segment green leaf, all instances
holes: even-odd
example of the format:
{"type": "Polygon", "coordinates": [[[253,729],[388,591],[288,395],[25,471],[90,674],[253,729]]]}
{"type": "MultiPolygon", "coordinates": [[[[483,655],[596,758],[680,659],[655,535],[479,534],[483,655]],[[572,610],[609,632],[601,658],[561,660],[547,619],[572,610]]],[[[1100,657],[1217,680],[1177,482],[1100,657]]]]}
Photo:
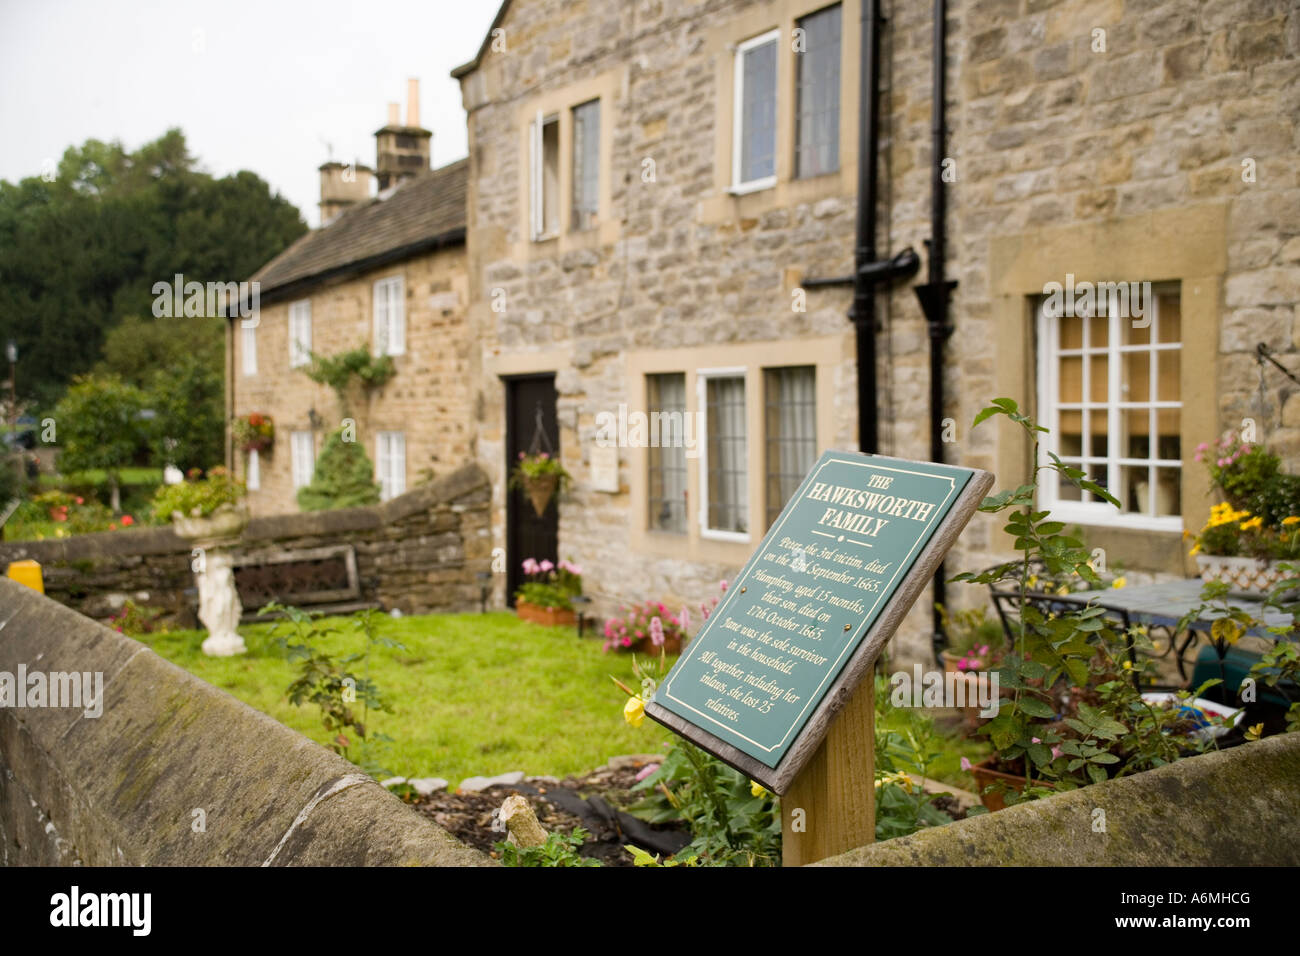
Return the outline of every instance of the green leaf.
{"type": "Polygon", "coordinates": [[[1053,719],[1056,715],[1055,710],[1045,702],[1033,696],[1026,696],[1021,698],[1018,705],[1023,712],[1031,716],[1046,719],[1053,719]]]}
{"type": "Polygon", "coordinates": [[[1099,783],[1103,782],[1107,779],[1107,775],[1104,769],[1094,764],[1087,764],[1087,774],[1094,783],[1099,783]]]}

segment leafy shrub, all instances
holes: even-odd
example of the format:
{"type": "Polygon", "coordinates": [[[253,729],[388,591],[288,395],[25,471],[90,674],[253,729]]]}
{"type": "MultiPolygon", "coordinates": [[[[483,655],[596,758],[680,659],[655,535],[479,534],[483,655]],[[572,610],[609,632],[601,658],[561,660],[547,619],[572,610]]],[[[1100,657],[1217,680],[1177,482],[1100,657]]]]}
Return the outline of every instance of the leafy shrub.
{"type": "Polygon", "coordinates": [[[303,511],[317,511],[362,506],[376,503],[380,500],[381,486],[373,479],[374,467],[360,442],[345,441],[342,428],[330,434],[315,465],[312,481],[297,492],[297,502],[303,511]]]}
{"type": "Polygon", "coordinates": [[[581,857],[577,851],[585,841],[588,831],[581,827],[576,827],[571,834],[566,835],[558,831],[549,833],[545,845],[522,848],[505,840],[495,844],[496,849],[500,852],[502,865],[514,867],[592,867],[601,865],[598,860],[581,857]]]}
{"type": "Polygon", "coordinates": [[[168,522],[174,512],[187,517],[208,517],[222,505],[235,504],[244,497],[245,491],[244,483],[234,478],[224,466],[215,466],[209,470],[206,477],[199,479],[194,470],[186,480],[173,485],[162,485],[156,492],[152,503],[154,517],[160,522],[168,522]]]}

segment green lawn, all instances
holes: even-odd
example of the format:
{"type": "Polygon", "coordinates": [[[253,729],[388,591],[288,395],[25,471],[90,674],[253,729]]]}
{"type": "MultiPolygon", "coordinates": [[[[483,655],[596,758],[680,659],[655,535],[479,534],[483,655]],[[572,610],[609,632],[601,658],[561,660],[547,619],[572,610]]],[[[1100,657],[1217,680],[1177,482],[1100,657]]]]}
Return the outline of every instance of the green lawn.
{"type": "MultiPolygon", "coordinates": [[[[405,650],[377,648],[372,657],[370,677],[392,702],[394,713],[378,713],[371,728],[394,738],[379,762],[399,776],[441,776],[455,785],[466,776],[522,770],[531,775],[564,775],[591,769],[617,754],[658,752],[671,734],[648,718],[638,730],[624,723],[621,712],[625,697],[607,675],[633,684],[630,655],[601,653],[600,640],[590,635],[579,642],[572,628],[548,628],[518,621],[511,613],[380,617],[381,634],[404,645],[405,650]]],[[[250,651],[239,658],[208,658],[199,651],[204,632],[182,631],[140,637],[161,655],[287,725],[324,744],[328,740],[315,706],[292,707],[283,695],[295,672],[268,634],[269,624],[240,627],[250,651]]],[[[364,641],[349,617],[328,620],[342,632],[324,640],[324,647],[344,652],[361,649],[364,641]]]]}

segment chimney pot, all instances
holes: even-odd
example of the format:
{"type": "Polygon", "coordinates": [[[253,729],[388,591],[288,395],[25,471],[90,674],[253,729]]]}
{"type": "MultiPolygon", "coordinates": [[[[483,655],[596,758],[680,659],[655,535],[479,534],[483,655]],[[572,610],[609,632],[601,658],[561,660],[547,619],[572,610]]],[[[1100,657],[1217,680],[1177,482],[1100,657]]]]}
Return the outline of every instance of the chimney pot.
{"type": "Polygon", "coordinates": [[[407,108],[407,119],[406,126],[414,128],[418,128],[420,124],[419,91],[419,80],[415,78],[408,78],[407,108]]]}

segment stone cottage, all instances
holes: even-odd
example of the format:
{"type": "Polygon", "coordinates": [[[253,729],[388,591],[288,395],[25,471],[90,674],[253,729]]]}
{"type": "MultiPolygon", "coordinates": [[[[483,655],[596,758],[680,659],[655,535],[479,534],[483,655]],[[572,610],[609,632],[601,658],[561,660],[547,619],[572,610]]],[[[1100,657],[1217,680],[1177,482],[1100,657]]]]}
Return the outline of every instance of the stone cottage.
{"type": "MultiPolygon", "coordinates": [[[[468,116],[468,377],[475,422],[473,453],[494,478],[496,542],[507,551],[509,590],[525,557],[562,556],[582,564],[598,609],[643,598],[701,601],[744,561],[820,450],[858,447],[858,365],[849,287],[834,280],[854,271],[864,0],[506,0],[474,59],[456,70],[468,116]],[[505,483],[520,450],[554,447],[576,480],[572,492],[538,518],[505,483]],[[602,423],[658,411],[708,423],[708,441],[601,440],[602,423]]],[[[878,285],[874,298],[877,450],[906,457],[931,458],[931,341],[940,348],[942,451],[946,461],[994,470],[1001,486],[1022,482],[1031,452],[1010,427],[969,424],[989,397],[1013,396],[1051,428],[1050,448],[1105,482],[1122,509],[1045,486],[1042,499],[1133,573],[1186,574],[1183,529],[1202,525],[1207,485],[1191,449],[1249,417],[1262,441],[1300,460],[1300,403],[1294,383],[1256,358],[1260,343],[1296,370],[1300,295],[1300,11],[1287,0],[959,0],[949,3],[938,73],[947,83],[940,139],[934,140],[935,4],[881,3],[875,246],[883,258],[910,247],[930,266],[936,185],[945,197],[938,285],[956,281],[940,332],[933,339],[912,280],[878,285]]],[[[978,515],[948,559],[948,573],[987,566],[1009,549],[994,521],[978,515]]],[[[905,656],[925,653],[930,610],[918,605],[896,648],[905,656]]],[[[983,597],[965,585],[951,600],[971,604],[983,597]]]]}
{"type": "Polygon", "coordinates": [[[341,404],[331,389],[307,378],[310,355],[332,356],[361,347],[392,358],[396,372],[380,389],[351,388],[348,412],[356,440],[364,443],[384,500],[403,493],[420,480],[452,471],[471,458],[471,432],[465,219],[468,162],[462,160],[430,171],[430,132],[419,126],[417,90],[412,80],[406,123],[400,123],[396,104],[390,105],[389,122],[377,132],[377,168],[331,162],[321,166],[321,227],[302,237],[251,277],[261,285],[258,321],[235,319],[228,326],[228,418],[269,414],[275,425],[274,445],[265,450],[229,446],[229,461],[248,484],[250,508],[255,515],[297,512],[296,491],[310,481],[325,436],[344,426],[341,404]],[[371,197],[371,177],[378,179],[378,195],[371,197]]]}

